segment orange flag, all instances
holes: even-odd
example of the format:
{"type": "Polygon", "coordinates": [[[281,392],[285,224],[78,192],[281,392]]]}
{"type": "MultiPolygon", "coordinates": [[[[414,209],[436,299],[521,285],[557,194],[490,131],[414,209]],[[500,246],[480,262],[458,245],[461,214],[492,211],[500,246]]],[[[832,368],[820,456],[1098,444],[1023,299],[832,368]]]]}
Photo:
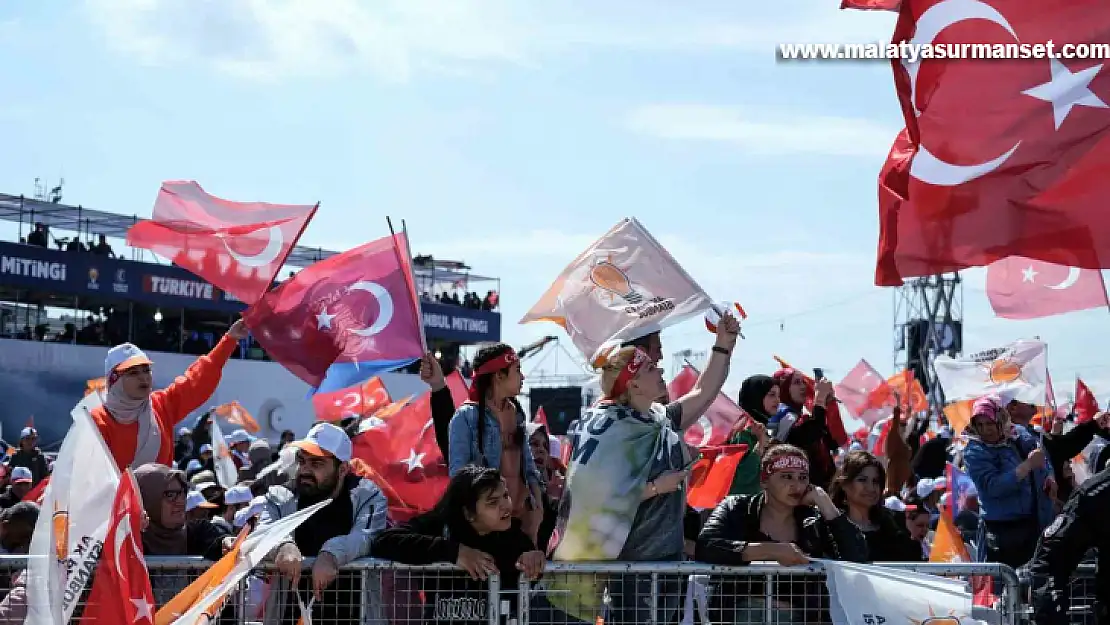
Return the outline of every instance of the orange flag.
{"type": "Polygon", "coordinates": [[[738,465],[748,451],[748,445],[741,444],[702,449],[702,457],[691,467],[691,476],[687,498],[688,506],[697,509],[714,509],[728,493],[738,465]]]}
{"type": "MultiPolygon", "coordinates": [[[[238,559],[241,545],[249,533],[249,525],[244,527],[238,536],[232,549],[200,576],[158,610],[155,616],[154,625],[171,625],[179,616],[184,614],[219,585],[221,581],[230,574],[238,559]]],[[[219,614],[225,597],[213,603],[206,612],[213,617],[219,614]]]]}
{"type": "Polygon", "coordinates": [[[85,396],[86,396],[94,392],[105,393],[107,384],[106,382],[106,378],[102,377],[88,380],[86,384],[85,396]]]}
{"type": "Polygon", "coordinates": [[[975,400],[964,400],[949,404],[944,409],[944,414],[955,435],[961,434],[971,422],[973,404],[975,400]]]}
{"type": "Polygon", "coordinates": [[[241,427],[251,433],[255,433],[259,432],[261,428],[257,422],[236,399],[213,409],[213,414],[224,419],[227,423],[241,427]]]}

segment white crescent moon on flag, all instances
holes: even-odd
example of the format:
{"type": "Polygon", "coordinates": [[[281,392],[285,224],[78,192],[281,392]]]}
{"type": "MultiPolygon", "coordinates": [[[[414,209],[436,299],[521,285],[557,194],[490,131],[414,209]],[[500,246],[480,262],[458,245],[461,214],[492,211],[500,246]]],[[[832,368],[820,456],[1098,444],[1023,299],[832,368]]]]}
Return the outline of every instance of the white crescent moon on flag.
{"type": "Polygon", "coordinates": [[[122,562],[121,553],[124,542],[129,539],[136,554],[141,553],[138,549],[131,531],[130,513],[125,513],[121,519],[120,523],[116,526],[114,535],[115,545],[115,558],[117,573],[122,580],[126,578],[120,567],[122,562]]]}
{"type": "Polygon", "coordinates": [[[1046,288],[1057,290],[1065,290],[1073,286],[1077,282],[1081,275],[1081,269],[1076,267],[1070,267],[1067,277],[1060,283],[1053,285],[1046,285],[1046,288]]]}
{"type": "MultiPolygon", "coordinates": [[[[1011,25],[1001,13],[989,5],[979,0],[944,0],[926,10],[918,19],[914,35],[909,44],[916,46],[932,43],[945,28],[966,20],[979,19],[989,21],[1005,28],[1017,41],[1017,36],[1011,25]]],[[[1015,153],[1022,141],[1018,141],[1010,150],[993,160],[973,165],[955,165],[942,160],[929,152],[925,146],[921,145],[911,164],[910,175],[923,182],[939,186],[955,186],[988,174],[1001,166],[1015,153]]],[[[917,78],[921,65],[921,58],[913,62],[903,59],[902,64],[909,76],[911,104],[916,116],[920,117],[921,113],[917,106],[917,78]]]]}
{"type": "Polygon", "coordinates": [[[225,236],[219,237],[228,253],[240,264],[254,268],[266,267],[272,265],[280,256],[284,243],[284,236],[280,228],[272,225],[268,230],[268,237],[267,244],[261,252],[255,255],[246,255],[235,252],[228,244],[225,236]]]}
{"type": "Polygon", "coordinates": [[[704,415],[698,418],[697,424],[702,428],[702,440],[695,446],[699,448],[707,446],[712,438],[713,430],[712,422],[704,415]]]}
{"type": "Polygon", "coordinates": [[[359,336],[368,338],[374,336],[384,330],[392,320],[394,309],[392,298],[388,290],[375,282],[367,281],[360,281],[349,285],[349,291],[363,291],[372,295],[378,301],[379,313],[377,318],[369,327],[359,328],[349,328],[350,332],[359,336]]]}

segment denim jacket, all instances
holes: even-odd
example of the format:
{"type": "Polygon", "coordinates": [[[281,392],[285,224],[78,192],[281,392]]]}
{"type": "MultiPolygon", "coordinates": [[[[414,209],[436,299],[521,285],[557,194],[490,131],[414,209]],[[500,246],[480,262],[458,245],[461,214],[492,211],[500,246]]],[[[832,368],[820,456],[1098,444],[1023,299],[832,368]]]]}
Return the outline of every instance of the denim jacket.
{"type": "MultiPolygon", "coordinates": [[[[500,470],[502,445],[500,425],[498,420],[487,407],[485,414],[485,429],[481,457],[479,452],[478,437],[477,404],[467,402],[459,407],[450,421],[449,430],[449,472],[452,477],[466,464],[476,464],[500,470]]],[[[526,437],[523,437],[521,466],[524,474],[522,477],[525,484],[542,489],[542,478],[536,466],[526,437]]],[[[524,412],[517,410],[517,426],[523,434],[525,427],[524,412]]]]}
{"type": "Polygon", "coordinates": [[[1026,478],[1019,481],[1015,474],[1016,467],[1037,447],[1037,441],[1027,431],[1018,430],[1017,437],[1002,444],[988,445],[974,438],[969,441],[964,452],[964,462],[970,477],[978,490],[982,520],[988,521],[1009,521],[1031,516],[1036,517],[1041,527],[1047,526],[1055,516],[1053,503],[1044,492],[1045,481],[1052,476],[1049,461],[1044,468],[1033,470],[1026,478]]]}

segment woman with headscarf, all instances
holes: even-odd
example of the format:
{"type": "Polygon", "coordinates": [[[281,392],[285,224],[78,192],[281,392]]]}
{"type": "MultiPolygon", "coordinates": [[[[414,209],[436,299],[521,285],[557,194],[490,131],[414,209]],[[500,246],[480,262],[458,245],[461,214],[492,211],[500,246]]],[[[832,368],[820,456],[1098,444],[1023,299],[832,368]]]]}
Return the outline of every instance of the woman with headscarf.
{"type": "MultiPolygon", "coordinates": [[[[590,561],[681,562],[684,557],[683,521],[686,511],[685,483],[692,460],[682,433],[697,422],[718,395],[727,375],[739,328],[738,320],[726,311],[718,325],[710,360],[689,393],[664,406],[656,400],[667,391],[660,368],[641,347],[625,346],[608,355],[601,373],[602,401],[586,411],[570,434],[572,451],[556,529],[559,539],[552,558],[556,561],[590,561]]],[[[657,618],[653,620],[645,602],[651,591],[644,576],[626,576],[610,586],[614,613],[606,622],[673,622],[681,588],[677,579],[661,580],[657,618]]],[[[563,604],[555,606],[570,615],[592,621],[600,607],[563,604]]],[[[568,601],[567,596],[554,591],[547,596],[552,604],[568,601]]]]}
{"type": "Polygon", "coordinates": [[[1056,494],[1056,486],[1045,450],[1025,427],[1014,427],[1005,408],[997,397],[987,396],[974,401],[968,439],[963,458],[967,471],[979,495],[981,522],[977,543],[981,561],[1000,562],[1015,568],[1025,565],[1032,557],[1041,532],[1051,523],[1055,515],[1053,500],[1056,494]]]}
{"type": "Polygon", "coordinates": [[[766,427],[772,415],[777,412],[780,402],[779,388],[770,376],[762,375],[753,375],[743,381],[739,395],[739,405],[750,418],[750,423],[730,436],[727,444],[748,444],[748,451],[737,466],[732,484],[729,491],[729,495],[754,494],[760,491],[759,471],[761,454],[767,449],[769,440],[766,427]]]}
{"type": "MultiPolygon", "coordinates": [[[[227,530],[207,519],[187,521],[186,506],[189,489],[183,473],[160,464],[150,463],[134,468],[134,474],[149,522],[141,535],[144,556],[201,556],[214,562],[222,556],[225,538],[230,538],[227,530]]],[[[155,600],[158,605],[163,605],[181,589],[180,580],[173,577],[156,576],[151,579],[155,600]]]]}
{"type": "Polygon", "coordinates": [[[249,336],[243,320],[235,322],[212,351],[195,362],[166,389],[153,391],[152,361],[136,345],[125,343],[112,348],[105,359],[105,376],[107,380],[107,391],[103,404],[92,412],[92,417],[118,466],[122,469],[154,462],[169,466],[174,460],[174,428],[192,412],[209,400],[219,384],[224,366],[238,346],[238,341],[249,336]]]}
{"type": "Polygon", "coordinates": [[[810,461],[810,482],[816,486],[827,489],[836,470],[835,455],[839,446],[831,435],[826,419],[826,407],[829,401],[835,401],[833,386],[827,379],[816,380],[814,401],[812,410],[807,410],[805,406],[809,390],[804,375],[790,367],[775,371],[773,378],[778,386],[781,404],[769,424],[773,439],[791,444],[805,451],[810,461]]]}

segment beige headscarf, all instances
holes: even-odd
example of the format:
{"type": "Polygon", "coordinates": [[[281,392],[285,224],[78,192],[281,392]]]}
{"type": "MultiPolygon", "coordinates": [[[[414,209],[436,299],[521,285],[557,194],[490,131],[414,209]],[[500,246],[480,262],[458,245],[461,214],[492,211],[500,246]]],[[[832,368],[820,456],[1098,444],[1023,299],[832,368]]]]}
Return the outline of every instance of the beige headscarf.
{"type": "Polygon", "coordinates": [[[185,555],[187,548],[186,525],[175,528],[166,528],[161,521],[163,493],[175,481],[179,483],[184,491],[182,496],[187,496],[189,487],[182,472],[163,465],[151,463],[138,466],[133,472],[142,497],[144,508],[149,518],[149,525],[142,535],[144,548],[146,555],[168,556],[173,555],[185,555]]]}
{"type": "Polygon", "coordinates": [[[131,466],[136,467],[157,461],[161,446],[161,433],[153,412],[152,403],[149,396],[143,399],[135,399],[128,396],[123,390],[123,385],[118,383],[118,378],[114,374],[108,377],[108,389],[104,401],[104,407],[112,418],[119,423],[126,424],[138,423],[138,431],[135,456],[131,466]]]}

